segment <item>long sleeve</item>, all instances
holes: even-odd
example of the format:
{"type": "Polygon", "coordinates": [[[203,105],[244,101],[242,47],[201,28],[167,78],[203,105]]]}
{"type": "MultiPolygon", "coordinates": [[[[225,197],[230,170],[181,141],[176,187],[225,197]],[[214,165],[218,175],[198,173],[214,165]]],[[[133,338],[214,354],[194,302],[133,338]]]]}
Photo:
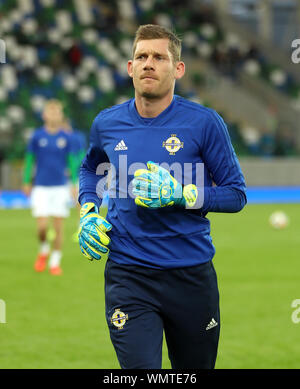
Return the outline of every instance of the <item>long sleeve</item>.
{"type": "Polygon", "coordinates": [[[244,178],[237,158],[229,137],[228,131],[222,118],[216,112],[212,111],[209,122],[205,128],[202,145],[203,149],[202,155],[204,163],[208,170],[212,179],[216,186],[204,186],[204,200],[202,208],[202,213],[213,212],[239,212],[245,205],[247,201],[246,194],[246,187],[244,178]]]}
{"type": "Polygon", "coordinates": [[[105,174],[101,172],[101,164],[108,162],[108,159],[103,149],[101,144],[99,135],[97,131],[97,117],[93,123],[92,128],[91,126],[90,143],[89,148],[86,155],[81,164],[79,172],[79,202],[81,205],[87,202],[91,202],[95,203],[98,207],[101,205],[103,192],[103,188],[101,188],[101,181],[105,179],[105,174]]]}
{"type": "Polygon", "coordinates": [[[78,159],[76,154],[71,152],[67,154],[67,163],[70,173],[70,177],[73,184],[74,184],[77,182],[78,172],[78,159]]]}
{"type": "Polygon", "coordinates": [[[31,152],[26,152],[25,156],[24,165],[23,178],[23,182],[24,184],[28,184],[31,183],[32,177],[32,172],[35,158],[33,153],[31,152]]]}

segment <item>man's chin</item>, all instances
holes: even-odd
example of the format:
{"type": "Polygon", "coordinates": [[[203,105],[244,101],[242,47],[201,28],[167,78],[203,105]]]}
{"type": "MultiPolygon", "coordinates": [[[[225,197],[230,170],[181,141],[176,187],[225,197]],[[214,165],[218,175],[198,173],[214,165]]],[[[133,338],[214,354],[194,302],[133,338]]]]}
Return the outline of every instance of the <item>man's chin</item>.
{"type": "Polygon", "coordinates": [[[142,92],[141,96],[148,99],[157,99],[161,97],[161,94],[160,94],[153,92],[147,91],[149,92],[145,91],[143,92],[142,92]]]}

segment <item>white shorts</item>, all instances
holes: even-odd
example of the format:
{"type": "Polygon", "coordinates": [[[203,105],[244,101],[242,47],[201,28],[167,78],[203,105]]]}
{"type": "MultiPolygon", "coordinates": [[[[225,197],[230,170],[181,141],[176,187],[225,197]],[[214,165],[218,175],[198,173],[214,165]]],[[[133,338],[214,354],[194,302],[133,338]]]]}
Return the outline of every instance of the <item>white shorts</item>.
{"type": "Polygon", "coordinates": [[[31,196],[31,201],[32,215],[35,217],[46,217],[50,216],[59,217],[69,217],[70,199],[70,191],[69,186],[65,185],[63,186],[35,186],[32,191],[31,196]]]}

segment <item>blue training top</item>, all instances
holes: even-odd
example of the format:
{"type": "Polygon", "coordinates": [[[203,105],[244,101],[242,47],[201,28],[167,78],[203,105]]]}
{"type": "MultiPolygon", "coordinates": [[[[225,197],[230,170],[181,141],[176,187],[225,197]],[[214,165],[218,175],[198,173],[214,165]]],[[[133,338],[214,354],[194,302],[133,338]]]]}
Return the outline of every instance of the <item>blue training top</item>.
{"type": "Polygon", "coordinates": [[[49,186],[55,186],[66,185],[68,176],[67,173],[67,162],[68,154],[72,152],[72,143],[69,135],[62,130],[60,130],[56,133],[52,134],[46,131],[43,126],[35,131],[28,144],[27,152],[34,154],[36,163],[36,171],[34,181],[34,185],[49,186]]]}
{"type": "Polygon", "coordinates": [[[210,221],[204,216],[209,212],[238,212],[246,205],[245,182],[225,124],[222,118],[213,110],[175,95],[170,105],[155,118],[143,118],[137,112],[134,99],[104,110],[95,118],[91,130],[89,149],[80,169],[80,186],[79,199],[80,203],[93,202],[99,205],[109,161],[112,167],[112,183],[109,193],[109,202],[107,220],[114,226],[108,234],[111,238],[110,249],[110,259],[120,264],[137,265],[161,269],[193,266],[209,261],[214,257],[215,251],[210,234],[210,221]],[[200,195],[200,209],[188,209],[171,206],[157,209],[151,209],[137,206],[132,195],[130,182],[133,178],[134,171],[139,168],[146,168],[147,161],[152,161],[177,172],[176,179],[184,184],[193,183],[197,185],[200,195]]]}

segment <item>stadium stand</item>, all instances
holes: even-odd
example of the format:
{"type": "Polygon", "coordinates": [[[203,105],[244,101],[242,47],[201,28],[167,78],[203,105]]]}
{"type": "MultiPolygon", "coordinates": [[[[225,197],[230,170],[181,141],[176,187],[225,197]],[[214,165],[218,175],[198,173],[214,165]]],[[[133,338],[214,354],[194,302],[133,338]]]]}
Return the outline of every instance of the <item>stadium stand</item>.
{"type": "MultiPolygon", "coordinates": [[[[84,1],[76,0],[68,2],[60,0],[0,0],[0,37],[6,44],[7,62],[0,65],[0,151],[3,159],[18,163],[23,157],[26,142],[33,129],[40,125],[40,115],[45,99],[56,97],[64,102],[66,113],[74,126],[88,133],[93,118],[102,109],[132,97],[131,81],[126,74],[126,63],[131,54],[131,43],[134,31],[139,24],[159,23],[169,27],[174,27],[183,40],[183,55],[196,61],[205,62],[217,73],[220,80],[230,79],[237,85],[242,84],[243,75],[258,79],[263,88],[264,82],[289,99],[300,100],[300,85],[290,73],[275,64],[249,40],[244,42],[237,34],[226,30],[220,21],[218,12],[211,1],[145,0],[118,0],[84,1]]],[[[196,71],[188,75],[195,88],[188,89],[179,83],[176,90],[181,95],[194,98],[206,105],[219,110],[227,122],[231,137],[238,154],[268,157],[277,156],[294,156],[300,153],[293,127],[290,123],[282,121],[275,107],[265,105],[264,109],[269,111],[269,123],[265,128],[257,127],[244,118],[235,116],[212,97],[208,99],[201,96],[201,89],[207,81],[207,72],[196,71]]]]}

